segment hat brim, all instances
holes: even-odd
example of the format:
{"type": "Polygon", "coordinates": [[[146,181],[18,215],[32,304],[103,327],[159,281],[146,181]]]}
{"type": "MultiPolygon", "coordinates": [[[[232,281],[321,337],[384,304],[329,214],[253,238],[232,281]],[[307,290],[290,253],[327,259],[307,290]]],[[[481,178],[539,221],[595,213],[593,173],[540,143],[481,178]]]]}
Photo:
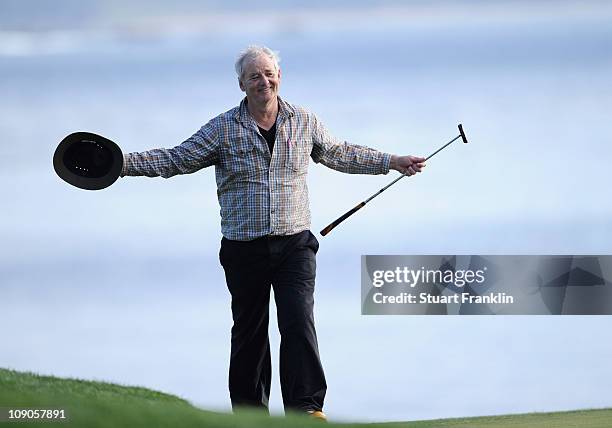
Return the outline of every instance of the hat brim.
{"type": "Polygon", "coordinates": [[[54,153],[53,164],[55,171],[60,178],[72,185],[85,190],[100,190],[112,185],[120,175],[123,167],[123,153],[117,144],[102,136],[88,132],[75,132],[65,137],[60,143],[54,153]]]}

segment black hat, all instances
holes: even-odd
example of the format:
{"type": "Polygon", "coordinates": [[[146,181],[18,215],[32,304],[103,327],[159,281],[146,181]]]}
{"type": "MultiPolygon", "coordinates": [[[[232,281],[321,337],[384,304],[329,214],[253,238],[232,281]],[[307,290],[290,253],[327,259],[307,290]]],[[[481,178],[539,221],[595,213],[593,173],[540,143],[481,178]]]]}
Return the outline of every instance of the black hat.
{"type": "Polygon", "coordinates": [[[109,139],[93,133],[85,132],[76,132],[65,137],[58,146],[54,154],[53,161],[54,168],[59,177],[70,184],[83,189],[96,190],[106,188],[115,182],[121,173],[123,165],[123,155],[119,146],[109,139]]]}

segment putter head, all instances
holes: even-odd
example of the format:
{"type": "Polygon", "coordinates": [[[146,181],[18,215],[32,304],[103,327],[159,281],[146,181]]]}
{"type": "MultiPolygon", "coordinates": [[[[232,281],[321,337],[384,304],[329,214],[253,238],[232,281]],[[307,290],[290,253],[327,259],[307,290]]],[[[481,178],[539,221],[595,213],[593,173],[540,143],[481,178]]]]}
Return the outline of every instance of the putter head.
{"type": "Polygon", "coordinates": [[[467,144],[468,142],[461,123],[458,126],[460,134],[464,143],[467,144]]]}

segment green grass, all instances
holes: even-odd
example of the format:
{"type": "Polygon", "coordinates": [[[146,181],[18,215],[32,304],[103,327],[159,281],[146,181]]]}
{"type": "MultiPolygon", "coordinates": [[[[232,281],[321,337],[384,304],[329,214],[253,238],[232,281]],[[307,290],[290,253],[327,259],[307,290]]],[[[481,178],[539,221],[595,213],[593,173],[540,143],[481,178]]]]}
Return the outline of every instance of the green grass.
{"type": "MultiPolygon", "coordinates": [[[[70,421],[55,423],[35,421],[10,426],[76,426],[80,428],[97,427],[127,427],[134,428],[177,427],[185,428],[196,427],[242,428],[287,427],[320,427],[325,425],[300,415],[290,415],[286,417],[270,417],[254,410],[246,410],[236,415],[204,411],[175,396],[143,388],[123,386],[108,383],[58,378],[0,369],[0,408],[65,408],[70,421]]],[[[350,428],[374,428],[378,427],[391,428],[409,427],[414,428],[483,428],[487,427],[564,428],[568,427],[591,428],[612,428],[612,409],[601,409],[551,413],[544,413],[407,422],[367,424],[327,424],[350,428]]]]}

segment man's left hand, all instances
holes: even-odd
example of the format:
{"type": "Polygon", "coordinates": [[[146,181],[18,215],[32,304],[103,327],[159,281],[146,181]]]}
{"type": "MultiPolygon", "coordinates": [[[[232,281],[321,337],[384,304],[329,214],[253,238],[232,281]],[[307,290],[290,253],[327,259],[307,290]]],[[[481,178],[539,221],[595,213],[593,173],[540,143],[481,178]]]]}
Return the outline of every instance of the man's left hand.
{"type": "Polygon", "coordinates": [[[408,155],[406,156],[402,156],[392,155],[390,163],[390,168],[398,171],[406,175],[410,176],[422,171],[420,170],[426,166],[424,162],[425,158],[408,155]]]}

